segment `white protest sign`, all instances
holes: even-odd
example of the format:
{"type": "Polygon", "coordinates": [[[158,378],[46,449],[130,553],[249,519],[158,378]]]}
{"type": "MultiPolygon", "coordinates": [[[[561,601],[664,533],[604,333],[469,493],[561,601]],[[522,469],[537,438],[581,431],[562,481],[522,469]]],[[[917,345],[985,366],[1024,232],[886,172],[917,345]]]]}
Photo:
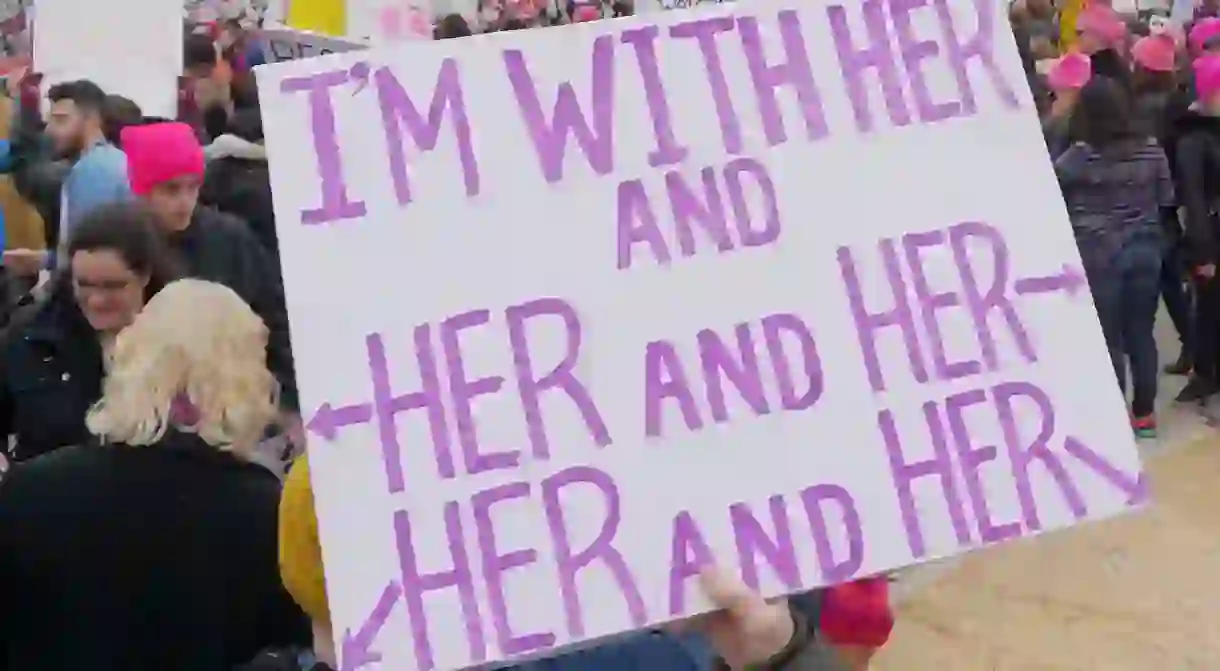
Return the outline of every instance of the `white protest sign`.
{"type": "Polygon", "coordinates": [[[350,40],[346,40],[288,28],[270,28],[260,31],[265,44],[268,62],[275,62],[313,57],[333,53],[340,53],[367,48],[367,45],[350,40]]]}
{"type": "Polygon", "coordinates": [[[121,11],[116,11],[113,3],[72,0],[37,0],[37,18],[34,24],[35,68],[46,76],[47,85],[74,79],[91,79],[108,92],[125,96],[138,103],[146,115],[173,118],[177,115],[178,79],[182,72],[183,17],[181,4],[162,0],[124,0],[121,11]]]}
{"type": "Polygon", "coordinates": [[[449,669],[531,655],[705,610],[693,577],[706,561],[730,567],[768,596],[799,591],[1123,512],[1146,499],[1138,455],[1003,7],[991,0],[837,4],[832,0],[757,0],[693,13],[671,12],[537,31],[517,31],[283,63],[258,70],[281,253],[333,622],[347,669],[449,669]]]}
{"type": "Polygon", "coordinates": [[[636,0],[636,12],[640,14],[646,14],[677,9],[688,9],[719,4],[730,4],[736,0],[636,0]]]}
{"type": "Polygon", "coordinates": [[[432,8],[429,0],[347,0],[348,31],[350,36],[366,41],[375,46],[432,39],[432,8]]]}

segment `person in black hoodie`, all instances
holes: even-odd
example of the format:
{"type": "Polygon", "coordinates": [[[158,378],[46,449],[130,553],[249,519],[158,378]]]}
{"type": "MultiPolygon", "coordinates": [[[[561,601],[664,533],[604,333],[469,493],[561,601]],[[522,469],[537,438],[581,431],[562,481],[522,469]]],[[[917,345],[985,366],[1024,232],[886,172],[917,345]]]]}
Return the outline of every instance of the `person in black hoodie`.
{"type": "Polygon", "coordinates": [[[1183,402],[1203,401],[1220,391],[1220,280],[1216,276],[1217,264],[1220,260],[1220,225],[1216,216],[1220,186],[1220,56],[1207,54],[1194,62],[1194,76],[1198,99],[1179,120],[1176,154],[1179,200],[1185,211],[1186,258],[1196,292],[1195,334],[1194,341],[1196,348],[1193,374],[1176,400],[1183,402]]]}
{"type": "Polygon", "coordinates": [[[204,180],[198,202],[242,219],[254,235],[278,264],[278,245],[266,150],[263,144],[263,130],[258,107],[251,109],[239,109],[231,118],[226,132],[211,142],[204,150],[207,163],[204,180]]]}
{"type": "Polygon", "coordinates": [[[286,410],[293,411],[297,406],[295,383],[282,285],[276,263],[242,220],[198,203],[205,172],[204,150],[190,125],[179,122],[160,123],[127,127],[122,134],[122,143],[128,159],[128,172],[133,193],[150,205],[180,258],[185,273],[189,276],[221,283],[231,288],[249,304],[267,325],[270,335],[267,351],[268,365],[280,381],[286,410]]]}

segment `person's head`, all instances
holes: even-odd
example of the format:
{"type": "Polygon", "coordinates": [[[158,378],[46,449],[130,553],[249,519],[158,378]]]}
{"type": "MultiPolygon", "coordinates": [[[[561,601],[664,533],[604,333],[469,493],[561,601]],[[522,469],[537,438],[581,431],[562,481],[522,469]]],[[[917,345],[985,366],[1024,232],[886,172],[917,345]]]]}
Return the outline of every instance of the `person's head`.
{"type": "Polygon", "coordinates": [[[437,23],[433,31],[434,39],[438,40],[465,37],[470,37],[473,33],[466,20],[461,14],[451,13],[441,18],[437,23]]]}
{"type": "Polygon", "coordinates": [[[1031,17],[1038,19],[1048,19],[1054,16],[1055,12],[1055,6],[1053,0],[1025,0],[1025,6],[1031,17]]]}
{"type": "Polygon", "coordinates": [[[1215,53],[1220,52],[1220,18],[1209,17],[1200,20],[1192,26],[1187,39],[1191,54],[1197,57],[1207,53],[1215,53]]]}
{"type": "Polygon", "coordinates": [[[1173,36],[1165,34],[1154,34],[1136,41],[1132,49],[1132,58],[1134,65],[1134,77],[1138,91],[1170,92],[1175,88],[1175,74],[1177,70],[1176,47],[1173,36]]]}
{"type": "Polygon", "coordinates": [[[112,94],[105,96],[102,109],[103,132],[107,141],[117,146],[121,146],[120,134],[124,127],[141,123],[143,118],[142,110],[134,101],[119,95],[112,94]]]}
{"type": "Polygon", "coordinates": [[[1130,140],[1135,134],[1135,128],[1131,97],[1122,84],[1110,77],[1092,77],[1079,93],[1068,126],[1068,136],[1074,142],[1082,142],[1101,152],[1120,142],[1130,140]]]}
{"type": "Polygon", "coordinates": [[[1089,57],[1081,53],[1074,52],[1065,55],[1056,61],[1047,72],[1047,84],[1061,105],[1066,101],[1074,103],[1080,92],[1092,78],[1092,65],[1089,57]]]}
{"type": "Polygon", "coordinates": [[[1113,9],[1099,4],[1091,4],[1078,14],[1076,23],[1078,38],[1078,49],[1088,55],[1102,51],[1117,48],[1125,42],[1127,34],[1126,25],[1113,9]]]}
{"type": "Polygon", "coordinates": [[[195,279],[183,279],[172,282],[151,298],[131,325],[118,334],[112,352],[111,364],[103,386],[102,397],[88,413],[87,424],[90,432],[106,441],[137,446],[154,445],[171,429],[197,434],[211,446],[249,459],[265,430],[277,417],[278,385],[265,363],[268,329],[243,299],[225,285],[195,279]]]}
{"type": "Polygon", "coordinates": [[[1207,54],[1195,60],[1193,64],[1195,83],[1199,105],[1208,113],[1214,116],[1220,115],[1220,55],[1212,54],[1207,54]]]}
{"type": "Polygon", "coordinates": [[[235,47],[240,48],[243,43],[247,34],[245,28],[240,20],[236,18],[231,18],[224,21],[218,26],[216,38],[216,43],[222,51],[235,47]]]}
{"type": "Polygon", "coordinates": [[[184,230],[190,223],[197,201],[205,170],[204,151],[194,131],[189,125],[177,121],[127,127],[123,130],[121,138],[128,165],[128,174],[133,193],[145,201],[156,215],[162,229],[172,232],[184,230]]]}
{"type": "Polygon", "coordinates": [[[49,89],[47,95],[51,103],[46,130],[56,156],[62,158],[77,157],[93,144],[104,139],[102,110],[105,104],[106,94],[98,85],[88,80],[76,80],[56,84],[49,89]]]}
{"type": "Polygon", "coordinates": [[[183,63],[184,71],[187,76],[201,79],[210,77],[216,68],[219,55],[216,44],[211,37],[205,34],[187,34],[184,39],[183,63]]]}
{"type": "Polygon", "coordinates": [[[177,269],[151,211],[138,203],[131,202],[103,205],[89,212],[74,228],[68,244],[69,275],[74,297],[83,315],[93,329],[101,333],[114,334],[129,326],[151,296],[177,277],[177,269]]]}

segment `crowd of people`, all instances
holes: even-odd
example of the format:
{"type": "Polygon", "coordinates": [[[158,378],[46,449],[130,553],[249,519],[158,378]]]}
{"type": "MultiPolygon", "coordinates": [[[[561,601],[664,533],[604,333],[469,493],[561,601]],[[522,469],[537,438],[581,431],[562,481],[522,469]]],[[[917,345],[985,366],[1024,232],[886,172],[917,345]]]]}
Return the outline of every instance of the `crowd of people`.
{"type": "Polygon", "coordinates": [[[1130,379],[1132,427],[1139,436],[1153,437],[1157,428],[1155,405],[1160,367],[1153,329],[1162,299],[1182,344],[1175,360],[1163,369],[1170,374],[1190,376],[1176,400],[1182,403],[1205,403],[1220,391],[1220,281],[1215,274],[1220,248],[1217,198],[1220,194],[1220,23],[1214,3],[1204,2],[1189,25],[1179,26],[1161,16],[1147,22],[1120,15],[1103,2],[1093,1],[1076,15],[1072,46],[1062,45],[1061,17],[1050,0],[1023,0],[1012,7],[1012,24],[1043,122],[1044,131],[1119,385],[1125,388],[1130,379]]]}
{"type": "MultiPolygon", "coordinates": [[[[177,119],[148,118],[135,103],[84,80],[44,87],[38,73],[20,72],[6,82],[16,120],[0,166],[45,223],[45,246],[4,251],[0,352],[0,428],[7,470],[0,481],[0,671],[236,671],[282,671],[338,669],[321,556],[307,460],[292,448],[266,459],[267,445],[303,445],[258,99],[249,70],[259,57],[237,25],[187,36],[177,119]]],[[[701,584],[720,612],[695,620],[682,632],[647,632],[511,669],[560,671],[758,669],[817,671],[863,669],[893,625],[886,578],[878,576],[769,603],[732,576],[709,567],[701,584]]],[[[438,37],[461,37],[471,31],[453,16],[439,22],[438,37]]]]}

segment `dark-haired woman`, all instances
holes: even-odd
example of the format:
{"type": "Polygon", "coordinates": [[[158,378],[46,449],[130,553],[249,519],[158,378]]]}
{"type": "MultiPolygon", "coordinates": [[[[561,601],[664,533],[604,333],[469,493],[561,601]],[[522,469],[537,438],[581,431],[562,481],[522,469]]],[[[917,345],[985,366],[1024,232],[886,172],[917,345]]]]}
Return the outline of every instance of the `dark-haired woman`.
{"type": "Polygon", "coordinates": [[[1154,410],[1158,378],[1157,351],[1153,331],[1160,290],[1160,275],[1164,245],[1163,219],[1176,216],[1173,183],[1165,153],[1154,138],[1138,129],[1130,96],[1122,84],[1108,77],[1094,77],[1080,90],[1068,123],[1069,148],[1054,162],[1119,385],[1124,389],[1129,359],[1133,394],[1131,411],[1133,428],[1140,437],[1155,436],[1156,424],[1154,410]]]}
{"type": "Polygon", "coordinates": [[[15,445],[10,456],[13,461],[24,461],[61,447],[81,443],[87,436],[84,421],[87,410],[100,397],[104,368],[104,354],[118,332],[130,324],[148,299],[178,274],[151,212],[135,204],[117,204],[100,207],[85,217],[74,231],[68,249],[70,268],[55,279],[47,301],[30,306],[13,320],[0,346],[0,439],[15,438],[15,445]]]}

